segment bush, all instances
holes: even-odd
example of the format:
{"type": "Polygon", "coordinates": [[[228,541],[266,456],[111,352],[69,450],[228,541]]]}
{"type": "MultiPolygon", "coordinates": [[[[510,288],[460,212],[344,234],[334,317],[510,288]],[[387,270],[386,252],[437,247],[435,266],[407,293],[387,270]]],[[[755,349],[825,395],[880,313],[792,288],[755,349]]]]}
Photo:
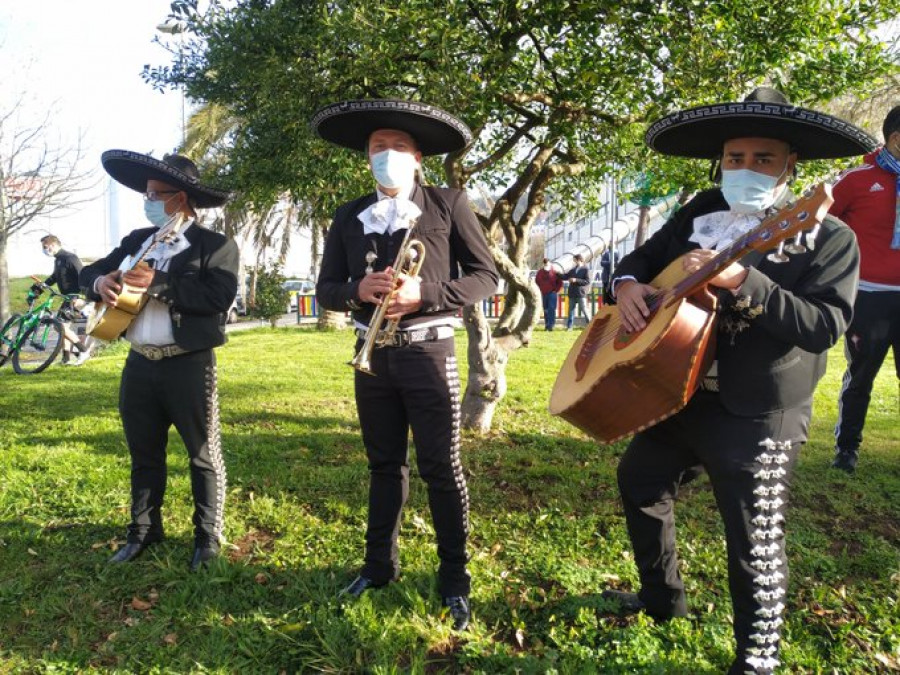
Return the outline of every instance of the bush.
{"type": "Polygon", "coordinates": [[[272,327],[276,327],[278,318],[283,314],[289,301],[289,293],[282,286],[286,279],[277,265],[270,269],[265,267],[257,269],[256,288],[254,302],[250,308],[250,314],[255,317],[269,321],[272,327]]]}

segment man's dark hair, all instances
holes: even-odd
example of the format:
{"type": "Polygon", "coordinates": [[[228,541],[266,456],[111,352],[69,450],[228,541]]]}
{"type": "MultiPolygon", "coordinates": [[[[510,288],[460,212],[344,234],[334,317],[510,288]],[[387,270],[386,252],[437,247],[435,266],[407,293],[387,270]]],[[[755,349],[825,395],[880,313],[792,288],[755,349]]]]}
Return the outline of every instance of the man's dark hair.
{"type": "Polygon", "coordinates": [[[583,258],[581,254],[575,254],[573,257],[575,261],[579,262],[583,262],[583,258]]]}
{"type": "Polygon", "coordinates": [[[52,234],[48,234],[41,238],[40,241],[42,245],[50,245],[54,244],[57,245],[61,245],[60,240],[56,236],[52,234]]]}
{"type": "Polygon", "coordinates": [[[900,130],[900,105],[897,105],[888,112],[885,118],[882,129],[885,143],[887,143],[888,139],[891,134],[900,130]]]}

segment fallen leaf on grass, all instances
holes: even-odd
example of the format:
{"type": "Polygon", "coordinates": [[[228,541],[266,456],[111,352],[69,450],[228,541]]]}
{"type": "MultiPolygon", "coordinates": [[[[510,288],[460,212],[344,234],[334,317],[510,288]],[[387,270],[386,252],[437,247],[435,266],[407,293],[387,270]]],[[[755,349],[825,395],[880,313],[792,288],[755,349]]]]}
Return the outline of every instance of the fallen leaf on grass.
{"type": "Polygon", "coordinates": [[[521,628],[516,630],[515,634],[515,638],[517,643],[520,648],[524,649],[524,641],[525,637],[524,632],[521,628]]]}
{"type": "Polygon", "coordinates": [[[152,608],[152,604],[139,598],[135,596],[131,601],[131,605],[132,609],[139,611],[146,611],[152,608]]]}
{"type": "Polygon", "coordinates": [[[255,575],[254,580],[258,585],[264,585],[268,584],[269,579],[265,573],[260,572],[255,575]]]}
{"type": "Polygon", "coordinates": [[[38,556],[39,555],[34,549],[30,548],[28,548],[27,551],[30,555],[34,556],[38,556]]]}
{"type": "Polygon", "coordinates": [[[227,626],[231,626],[234,622],[234,618],[229,614],[225,614],[222,620],[222,623],[227,626]]]}
{"type": "Polygon", "coordinates": [[[172,646],[177,644],[177,635],[174,633],[170,633],[165,635],[163,639],[164,644],[172,646]]]}

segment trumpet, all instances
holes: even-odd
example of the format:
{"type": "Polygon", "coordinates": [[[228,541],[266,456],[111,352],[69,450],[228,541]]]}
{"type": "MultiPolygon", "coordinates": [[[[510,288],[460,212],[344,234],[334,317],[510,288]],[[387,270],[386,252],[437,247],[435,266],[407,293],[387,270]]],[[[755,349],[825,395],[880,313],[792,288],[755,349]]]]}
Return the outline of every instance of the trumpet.
{"type": "Polygon", "coordinates": [[[412,277],[418,276],[425,258],[425,248],[421,241],[410,237],[418,219],[415,220],[407,230],[393,265],[394,275],[391,291],[383,297],[371,318],[363,340],[363,344],[359,351],[349,364],[361,372],[374,376],[375,374],[371,369],[371,357],[374,349],[382,346],[393,344],[400,319],[386,320],[387,309],[396,294],[401,282],[398,275],[403,274],[412,277]]]}

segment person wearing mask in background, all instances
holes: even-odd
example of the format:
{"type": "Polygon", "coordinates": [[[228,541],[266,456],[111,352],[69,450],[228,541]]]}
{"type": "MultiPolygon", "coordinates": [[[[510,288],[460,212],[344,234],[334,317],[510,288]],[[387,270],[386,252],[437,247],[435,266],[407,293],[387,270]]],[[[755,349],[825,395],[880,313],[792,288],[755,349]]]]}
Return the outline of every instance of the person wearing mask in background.
{"type": "MultiPolygon", "coordinates": [[[[41,238],[42,251],[45,255],[54,259],[53,273],[42,282],[46,286],[56,285],[59,293],[66,295],[76,295],[80,293],[78,278],[83,265],[77,255],[62,248],[59,238],[51,233],[41,238]]],[[[63,324],[64,336],[62,364],[80,366],[90,357],[91,339],[87,336],[79,337],[72,325],[77,314],[89,307],[83,300],[75,299],[64,303],[60,309],[60,315],[66,319],[63,324]]],[[[33,284],[30,290],[36,296],[42,292],[41,284],[33,284]]]]}
{"type": "Polygon", "coordinates": [[[574,254],[575,266],[561,277],[568,280],[568,293],[569,305],[566,326],[566,330],[572,330],[576,308],[580,308],[582,314],[588,322],[591,317],[587,308],[586,296],[590,286],[590,270],[583,262],[583,257],[579,254],[574,254]]]}
{"type": "Polygon", "coordinates": [[[483,233],[464,191],[421,184],[421,157],[461,150],[472,141],[467,125],[440,109],[418,102],[381,99],[340,102],[323,108],[313,116],[312,129],[326,141],[363,153],[374,178],[374,191],[339,206],[327,235],[316,291],[321,306],[332,311],[350,311],[357,330],[357,359],[370,330],[382,330],[387,322],[398,320],[396,333],[389,343],[372,349],[368,372],[358,368],[355,374],[355,397],[370,476],[365,561],[357,577],[340,594],[351,599],[396,580],[400,572],[398,541],[402,511],[409,492],[408,435],[412,431],[419,473],[426,483],[439,560],[438,591],[453,620],[453,630],[464,630],[470,622],[468,557],[469,497],[460,457],[460,387],[454,343],[455,316],[460,309],[493,295],[499,279],[483,233]],[[411,236],[423,244],[425,257],[416,277],[392,268],[409,228],[411,236]],[[382,326],[372,326],[373,316],[383,302],[389,302],[382,326]]]}
{"type": "Polygon", "coordinates": [[[891,109],[883,121],[884,147],[865,156],[863,164],[844,173],[833,187],[834,203],[829,212],[845,222],[856,234],[861,253],[860,280],[852,321],[845,337],[844,349],[847,365],[839,397],[838,418],[835,430],[835,456],[832,466],[851,474],[855,471],[866,417],[874,381],[889,350],[893,350],[895,373],[900,379],[900,198],[900,104],[891,109]]]}
{"type": "Polygon", "coordinates": [[[558,294],[564,284],[561,275],[552,267],[551,261],[547,258],[543,258],[542,268],[536,272],[535,282],[541,292],[544,317],[545,331],[552,331],[555,325],[558,301],[558,294]]]}
{"type": "MultiPolygon", "coordinates": [[[[626,612],[642,611],[659,620],[687,616],[687,601],[676,549],[674,508],[679,488],[706,471],[724,525],[736,655],[728,674],[770,674],[777,668],[788,574],[784,544],[786,512],[795,463],[808,434],[814,386],[825,371],[827,351],[838,341],[850,321],[858,276],[859,253],[852,230],[826,215],[816,238],[806,237],[806,247],[793,246],[789,256],[752,252],[708,280],[708,289],[718,297],[715,361],[686,407],[634,436],[619,463],[618,484],[641,585],[638,594],[609,589],[602,595],[626,612]]],[[[678,258],[687,273],[700,268],[739,237],[755,229],[766,216],[796,200],[788,187],[797,161],[854,156],[874,147],[874,139],[850,124],[818,112],[794,106],[777,90],[761,86],[742,102],[714,104],[668,115],[650,126],[645,137],[649,146],[662,154],[721,161],[721,187],[700,192],[672,216],[647,242],[622,259],[612,278],[612,291],[625,331],[636,334],[647,327],[654,290],[649,282],[678,258]]]]}
{"type": "Polygon", "coordinates": [[[167,154],[162,160],[126,150],[110,150],[101,155],[104,168],[114,180],[144,196],[145,216],[152,226],[131,231],[110,254],[83,269],[79,280],[87,296],[114,309],[125,284],[140,290],[149,298],[123,335],[131,345],[122,374],[118,405],[131,458],[131,517],[125,545],[108,562],[118,564],[130,562],[164,537],[162,511],[167,479],[166,450],[169,430],[174,424],[189,454],[193,503],[194,549],[189,568],[196,572],[218,555],[223,533],[226,474],[221,444],[215,348],[226,341],[224,326],[229,309],[236,295],[239,254],[235,241],[201,226],[197,210],[223,206],[230,193],[200,184],[197,167],[188,157],[167,154]]]}

